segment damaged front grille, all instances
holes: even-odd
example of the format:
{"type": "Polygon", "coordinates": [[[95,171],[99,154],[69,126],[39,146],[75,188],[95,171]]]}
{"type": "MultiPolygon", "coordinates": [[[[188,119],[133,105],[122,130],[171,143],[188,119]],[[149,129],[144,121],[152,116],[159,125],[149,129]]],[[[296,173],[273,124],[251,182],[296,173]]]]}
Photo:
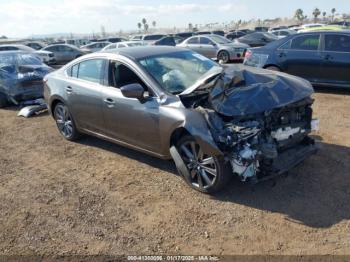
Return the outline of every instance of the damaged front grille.
{"type": "MultiPolygon", "coordinates": [[[[200,111],[205,117],[212,135],[217,144],[224,153],[226,160],[231,163],[232,171],[244,181],[248,179],[256,180],[258,176],[263,176],[269,173],[279,173],[274,163],[278,163],[280,155],[286,158],[285,153],[291,148],[295,148],[299,146],[314,144],[307,136],[311,131],[312,110],[311,107],[313,100],[308,98],[286,106],[261,113],[247,116],[235,117],[226,117],[219,114],[213,110],[197,106],[196,110],[200,111]]],[[[291,166],[290,162],[287,166],[291,166]]]]}

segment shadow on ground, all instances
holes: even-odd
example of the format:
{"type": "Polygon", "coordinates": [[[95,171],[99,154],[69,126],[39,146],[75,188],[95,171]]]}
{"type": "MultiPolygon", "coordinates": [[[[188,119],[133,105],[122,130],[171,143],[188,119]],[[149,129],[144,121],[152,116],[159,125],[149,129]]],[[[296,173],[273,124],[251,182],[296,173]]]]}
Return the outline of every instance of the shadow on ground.
{"type": "MultiPolygon", "coordinates": [[[[320,151],[297,167],[290,171],[287,175],[283,175],[273,180],[267,181],[253,186],[242,183],[235,179],[232,180],[225,190],[213,196],[213,199],[226,202],[230,202],[266,211],[280,213],[286,215],[286,219],[312,227],[319,228],[324,228],[329,227],[350,218],[350,148],[336,145],[319,142],[321,147],[320,151]]],[[[148,155],[91,137],[86,137],[79,142],[88,146],[100,148],[144,163],[153,167],[161,169],[172,174],[176,174],[176,168],[172,161],[161,160],[148,155]]]]}

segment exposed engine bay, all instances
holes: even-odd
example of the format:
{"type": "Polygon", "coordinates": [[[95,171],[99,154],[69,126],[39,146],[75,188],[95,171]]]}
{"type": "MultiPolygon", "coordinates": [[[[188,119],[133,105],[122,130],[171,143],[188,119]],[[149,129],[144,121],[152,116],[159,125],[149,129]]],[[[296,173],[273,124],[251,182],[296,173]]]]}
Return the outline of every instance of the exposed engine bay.
{"type": "MultiPolygon", "coordinates": [[[[295,99],[288,103],[287,99],[279,99],[286,94],[279,93],[281,86],[277,86],[275,94],[272,89],[266,91],[262,86],[255,86],[255,90],[248,87],[250,94],[246,95],[248,99],[238,98],[240,89],[244,91],[246,83],[240,74],[235,76],[228,87],[221,82],[209,94],[202,90],[191,96],[183,97],[182,100],[186,107],[190,107],[199,112],[204,116],[214,140],[225,156],[225,160],[230,162],[233,174],[237,174],[242,181],[251,181],[256,182],[285,172],[302,161],[317,150],[312,139],[308,135],[318,124],[317,120],[312,120],[312,107],[313,99],[308,95],[303,94],[304,98],[300,99],[296,94],[295,99]],[[260,103],[257,94],[261,94],[263,89],[265,99],[270,101],[269,105],[264,101],[260,103]],[[234,108],[237,104],[243,102],[242,106],[234,108]],[[275,106],[278,102],[282,102],[280,106],[275,106]],[[243,112],[242,108],[246,108],[243,112]],[[267,93],[273,98],[270,98],[267,93]]],[[[275,84],[280,84],[277,80],[275,84]]]]}

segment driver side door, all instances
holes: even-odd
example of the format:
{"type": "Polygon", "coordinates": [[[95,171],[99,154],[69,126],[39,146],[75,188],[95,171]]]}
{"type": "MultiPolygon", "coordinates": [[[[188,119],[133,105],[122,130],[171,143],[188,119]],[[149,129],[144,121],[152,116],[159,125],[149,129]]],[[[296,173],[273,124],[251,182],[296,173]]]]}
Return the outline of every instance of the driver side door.
{"type": "Polygon", "coordinates": [[[102,89],[102,99],[104,120],[106,124],[106,135],[111,138],[117,140],[123,144],[153,152],[160,153],[160,128],[159,105],[157,97],[153,95],[147,86],[129,65],[121,63],[117,61],[109,61],[106,83],[102,89]],[[123,86],[135,83],[139,83],[145,88],[145,98],[141,101],[135,98],[130,98],[124,97],[120,89],[123,86]]]}

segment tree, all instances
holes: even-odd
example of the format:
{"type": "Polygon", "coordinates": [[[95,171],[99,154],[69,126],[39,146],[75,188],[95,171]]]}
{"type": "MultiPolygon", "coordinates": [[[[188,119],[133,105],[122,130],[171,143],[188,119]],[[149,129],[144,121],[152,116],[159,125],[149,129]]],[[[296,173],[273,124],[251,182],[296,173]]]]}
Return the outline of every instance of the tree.
{"type": "Polygon", "coordinates": [[[314,21],[316,24],[318,16],[322,13],[321,12],[318,8],[315,8],[312,14],[313,14],[314,18],[314,21]]]}
{"type": "Polygon", "coordinates": [[[336,10],[337,9],[333,8],[331,10],[332,16],[331,17],[332,19],[330,20],[334,21],[334,18],[336,10]]]}
{"type": "Polygon", "coordinates": [[[327,13],[325,11],[322,13],[323,17],[324,22],[326,19],[326,15],[327,13]]]}
{"type": "Polygon", "coordinates": [[[156,25],[156,21],[153,21],[152,24],[152,25],[155,29],[156,25]]]}
{"type": "Polygon", "coordinates": [[[142,25],[140,22],[138,23],[137,24],[137,28],[138,26],[139,32],[140,32],[142,25]]]}
{"type": "Polygon", "coordinates": [[[147,23],[145,25],[144,23],[144,28],[145,32],[148,32],[149,26],[147,23]]]}
{"type": "Polygon", "coordinates": [[[303,21],[306,17],[306,15],[305,17],[302,9],[298,9],[295,11],[294,18],[296,18],[299,22],[303,22],[303,21]]]}

